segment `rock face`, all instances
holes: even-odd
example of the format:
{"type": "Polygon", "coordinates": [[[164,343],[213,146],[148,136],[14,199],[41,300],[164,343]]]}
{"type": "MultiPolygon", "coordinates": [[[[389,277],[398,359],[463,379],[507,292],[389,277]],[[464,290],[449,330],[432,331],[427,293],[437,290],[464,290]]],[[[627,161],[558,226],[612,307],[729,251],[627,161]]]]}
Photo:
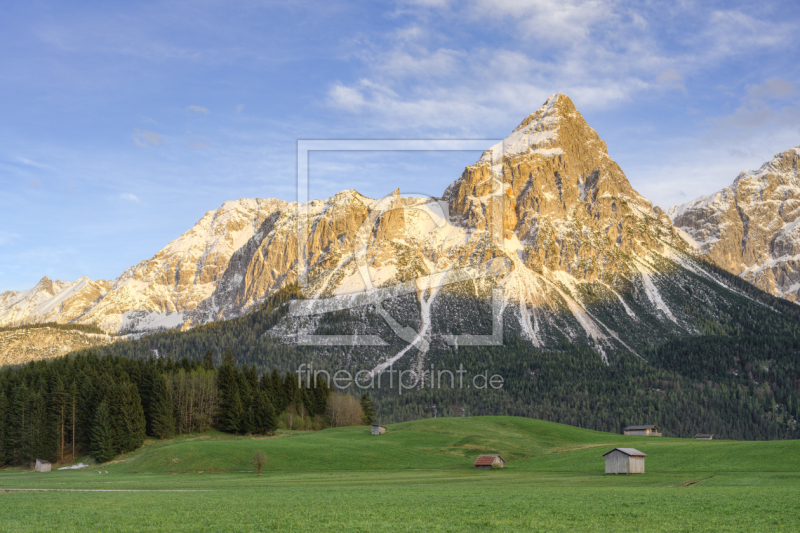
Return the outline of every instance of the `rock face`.
{"type": "Polygon", "coordinates": [[[628,275],[632,272],[631,257],[648,249],[664,250],[661,238],[678,245],[668,222],[659,218],[651,203],[633,189],[621,169],[608,155],[605,143],[584,120],[568,97],[555,94],[537,111],[525,119],[508,138],[485,153],[477,164],[467,168],[459,179],[447,189],[443,198],[449,201],[456,224],[469,228],[485,229],[490,222],[493,202],[503,204],[496,210],[503,213],[503,238],[517,239],[525,248],[525,265],[537,272],[561,270],[580,280],[602,279],[607,282],[622,273],[628,275]],[[500,193],[492,195],[493,182],[500,193]]]}
{"type": "Polygon", "coordinates": [[[800,174],[797,169],[800,158],[800,146],[778,154],[756,171],[744,171],[737,177],[732,185],[715,193],[670,209],[669,213],[674,225],[691,237],[698,250],[726,270],[742,277],[763,290],[796,302],[800,294],[800,174]]]}
{"type": "Polygon", "coordinates": [[[218,210],[209,212],[192,228],[152,257],[128,269],[116,280],[104,298],[80,319],[80,323],[93,323],[106,330],[141,330],[180,326],[185,323],[184,313],[195,308],[212,294],[227,267],[232,254],[249,240],[267,217],[284,206],[285,202],[273,199],[242,199],[224,203],[218,210]]]}

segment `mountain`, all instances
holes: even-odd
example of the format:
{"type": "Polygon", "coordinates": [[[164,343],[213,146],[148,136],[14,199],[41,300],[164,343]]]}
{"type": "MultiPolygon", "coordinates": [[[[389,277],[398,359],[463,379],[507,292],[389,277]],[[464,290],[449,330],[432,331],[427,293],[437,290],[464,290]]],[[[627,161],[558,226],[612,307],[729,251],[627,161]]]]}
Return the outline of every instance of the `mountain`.
{"type": "Polygon", "coordinates": [[[800,296],[800,174],[797,169],[800,158],[800,145],[778,154],[755,171],[744,170],[730,186],[712,194],[670,209],[669,214],[675,226],[687,234],[701,253],[726,270],[745,279],[771,294],[796,302],[800,296]]]}
{"type": "Polygon", "coordinates": [[[370,199],[352,190],[301,205],[283,202],[254,224],[250,238],[230,254],[226,268],[206,287],[210,294],[195,307],[174,312],[192,328],[167,330],[91,350],[132,359],[159,358],[167,368],[189,368],[189,360],[202,361],[207,351],[218,364],[227,350],[253,375],[310,368],[360,376],[357,386],[378,382],[369,391],[382,420],[401,421],[440,414],[508,414],[529,416],[597,429],[619,429],[620,425],[656,422],[674,435],[711,431],[729,438],[795,438],[800,401],[800,307],[766,293],[699,256],[666,215],[634,190],[598,135],[564,95],[553,95],[498,145],[490,147],[438,196],[406,197],[397,190],[380,199],[370,199]],[[473,377],[466,387],[442,384],[441,369],[503,378],[503,389],[478,391],[473,377]]]}
{"type": "MultiPolygon", "coordinates": [[[[567,342],[588,345],[607,362],[609,353],[622,351],[639,357],[647,347],[682,336],[701,334],[708,324],[718,324],[737,314],[746,292],[699,258],[666,214],[634,190],[602,140],[565,95],[557,93],[521,122],[505,140],[490,148],[437,197],[405,197],[397,190],[381,199],[370,199],[352,190],[301,205],[271,199],[237,200],[208,213],[191,229],[148,260],[130,268],[106,288],[98,284],[94,300],[81,311],[52,316],[54,320],[96,325],[108,331],[151,332],[162,329],[189,327],[246,316],[284,288],[294,290],[304,300],[268,332],[281,343],[329,345],[329,355],[341,344],[364,345],[360,357],[376,369],[400,361],[420,368],[431,346],[455,346],[478,342],[497,344],[504,334],[518,335],[537,348],[551,348],[567,342]]],[[[8,323],[43,320],[30,305],[8,313],[8,323]]],[[[51,292],[40,289],[37,306],[43,306],[51,292]]],[[[20,300],[18,295],[4,296],[4,301],[20,300]]]]}
{"type": "Polygon", "coordinates": [[[283,287],[297,285],[305,301],[268,333],[284,343],[322,343],[330,356],[339,344],[370,344],[358,356],[377,370],[405,359],[419,370],[432,344],[449,345],[475,341],[474,334],[491,344],[502,331],[519,335],[537,348],[552,348],[566,342],[590,345],[606,361],[608,353],[622,351],[639,356],[646,347],[681,336],[701,334],[703,322],[718,322],[736,314],[743,293],[718,272],[699,260],[666,215],[634,190],[596,132],[585,121],[568,97],[557,93],[523,121],[505,140],[487,151],[442,193],[442,197],[403,197],[398,190],[382,199],[369,199],[351,190],[301,206],[291,203],[268,219],[245,246],[235,252],[213,295],[188,314],[195,325],[239,317],[283,287]]]}
{"type": "Polygon", "coordinates": [[[33,323],[56,322],[64,323],[77,319],[108,291],[111,283],[104,280],[93,281],[85,277],[81,278],[74,283],[66,281],[53,281],[47,277],[43,277],[34,288],[21,292],[11,291],[0,294],[0,326],[27,324],[33,323]]]}
{"type": "Polygon", "coordinates": [[[243,199],[224,203],[219,209],[207,212],[192,228],[152,257],[130,268],[114,281],[93,281],[84,277],[74,283],[43,278],[34,288],[23,292],[7,292],[0,295],[0,325],[14,325],[47,322],[93,324],[107,331],[144,331],[183,326],[186,321],[183,315],[211,295],[226,269],[233,253],[250,239],[266,218],[287,204],[279,200],[269,199],[243,199]]]}

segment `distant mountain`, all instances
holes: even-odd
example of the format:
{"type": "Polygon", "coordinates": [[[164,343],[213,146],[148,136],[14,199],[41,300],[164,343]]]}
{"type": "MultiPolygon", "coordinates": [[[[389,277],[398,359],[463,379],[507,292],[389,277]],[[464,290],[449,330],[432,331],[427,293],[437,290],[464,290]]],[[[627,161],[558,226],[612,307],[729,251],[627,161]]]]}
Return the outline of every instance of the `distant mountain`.
{"type": "Polygon", "coordinates": [[[0,326],[50,322],[66,323],[79,318],[98,300],[107,292],[112,283],[104,280],[93,281],[85,277],[81,278],[74,283],[67,281],[53,281],[47,277],[43,277],[32,289],[21,292],[11,291],[0,294],[0,326]]]}
{"type": "Polygon", "coordinates": [[[114,281],[92,281],[84,277],[74,283],[43,278],[34,288],[23,292],[7,292],[0,295],[0,326],[48,322],[93,324],[109,332],[126,331],[150,331],[187,325],[184,313],[193,309],[212,294],[233,253],[250,239],[266,218],[287,203],[278,200],[242,199],[224,203],[219,209],[209,212],[188,231],[170,243],[153,257],[130,268],[114,281]]]}
{"type": "Polygon", "coordinates": [[[741,172],[732,185],[712,194],[670,209],[669,214],[675,226],[687,234],[701,253],[726,270],[745,279],[772,294],[796,302],[800,296],[800,173],[797,166],[800,161],[800,145],[778,154],[755,171],[741,172]]]}

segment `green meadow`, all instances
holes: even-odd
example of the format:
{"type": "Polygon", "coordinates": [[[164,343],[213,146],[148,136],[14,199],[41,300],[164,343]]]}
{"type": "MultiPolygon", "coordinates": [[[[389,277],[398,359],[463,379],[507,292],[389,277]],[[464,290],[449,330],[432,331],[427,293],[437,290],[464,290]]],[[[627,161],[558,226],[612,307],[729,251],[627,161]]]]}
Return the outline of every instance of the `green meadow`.
{"type": "Polygon", "coordinates": [[[628,437],[524,418],[480,417],[434,419],[391,425],[386,435],[371,436],[367,427],[338,428],[317,432],[282,432],[271,438],[236,437],[216,432],[184,436],[168,441],[148,441],[144,447],[112,462],[83,470],[34,473],[18,469],[0,469],[0,531],[21,531],[539,531],[800,531],[800,441],[751,442],[628,437]],[[645,475],[621,476],[605,475],[602,454],[616,446],[634,447],[648,454],[645,475]],[[480,453],[500,453],[507,461],[506,469],[476,470],[471,465],[480,453]],[[267,453],[268,463],[258,477],[250,461],[255,450],[267,453]]]}

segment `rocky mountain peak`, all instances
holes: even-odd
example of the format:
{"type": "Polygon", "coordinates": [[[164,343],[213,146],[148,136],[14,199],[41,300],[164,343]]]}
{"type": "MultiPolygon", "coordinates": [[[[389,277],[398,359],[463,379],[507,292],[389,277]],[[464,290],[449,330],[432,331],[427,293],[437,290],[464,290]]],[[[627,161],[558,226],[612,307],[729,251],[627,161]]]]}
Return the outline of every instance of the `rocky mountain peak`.
{"type": "Polygon", "coordinates": [[[48,293],[51,295],[55,294],[56,291],[54,287],[53,282],[48,276],[43,276],[40,280],[35,286],[34,290],[48,293]]]}
{"type": "Polygon", "coordinates": [[[793,174],[796,179],[797,173],[797,162],[800,155],[800,145],[774,155],[772,160],[766,162],[757,170],[743,170],[735,179],[733,185],[737,185],[741,180],[759,180],[759,181],[780,179],[788,177],[790,181],[793,174]]]}
{"type": "Polygon", "coordinates": [[[731,273],[741,276],[768,292],[795,301],[800,297],[800,172],[797,167],[800,162],[800,145],[775,155],[757,170],[747,170],[740,173],[731,185],[715,193],[672,208],[669,212],[674,225],[687,234],[700,252],[731,273]]]}
{"type": "Polygon", "coordinates": [[[556,93],[525,120],[504,140],[485,152],[476,164],[466,168],[459,178],[444,192],[454,223],[465,228],[491,231],[494,213],[502,213],[503,239],[519,239],[526,250],[526,261],[536,272],[543,269],[568,270],[582,278],[615,273],[623,262],[611,260],[618,253],[630,255],[642,247],[657,246],[658,234],[672,231],[669,222],[653,210],[652,203],[635,191],[618,165],[608,155],[606,144],[586,121],[567,96],[556,93]],[[648,219],[652,225],[639,226],[640,219],[648,219]]]}

